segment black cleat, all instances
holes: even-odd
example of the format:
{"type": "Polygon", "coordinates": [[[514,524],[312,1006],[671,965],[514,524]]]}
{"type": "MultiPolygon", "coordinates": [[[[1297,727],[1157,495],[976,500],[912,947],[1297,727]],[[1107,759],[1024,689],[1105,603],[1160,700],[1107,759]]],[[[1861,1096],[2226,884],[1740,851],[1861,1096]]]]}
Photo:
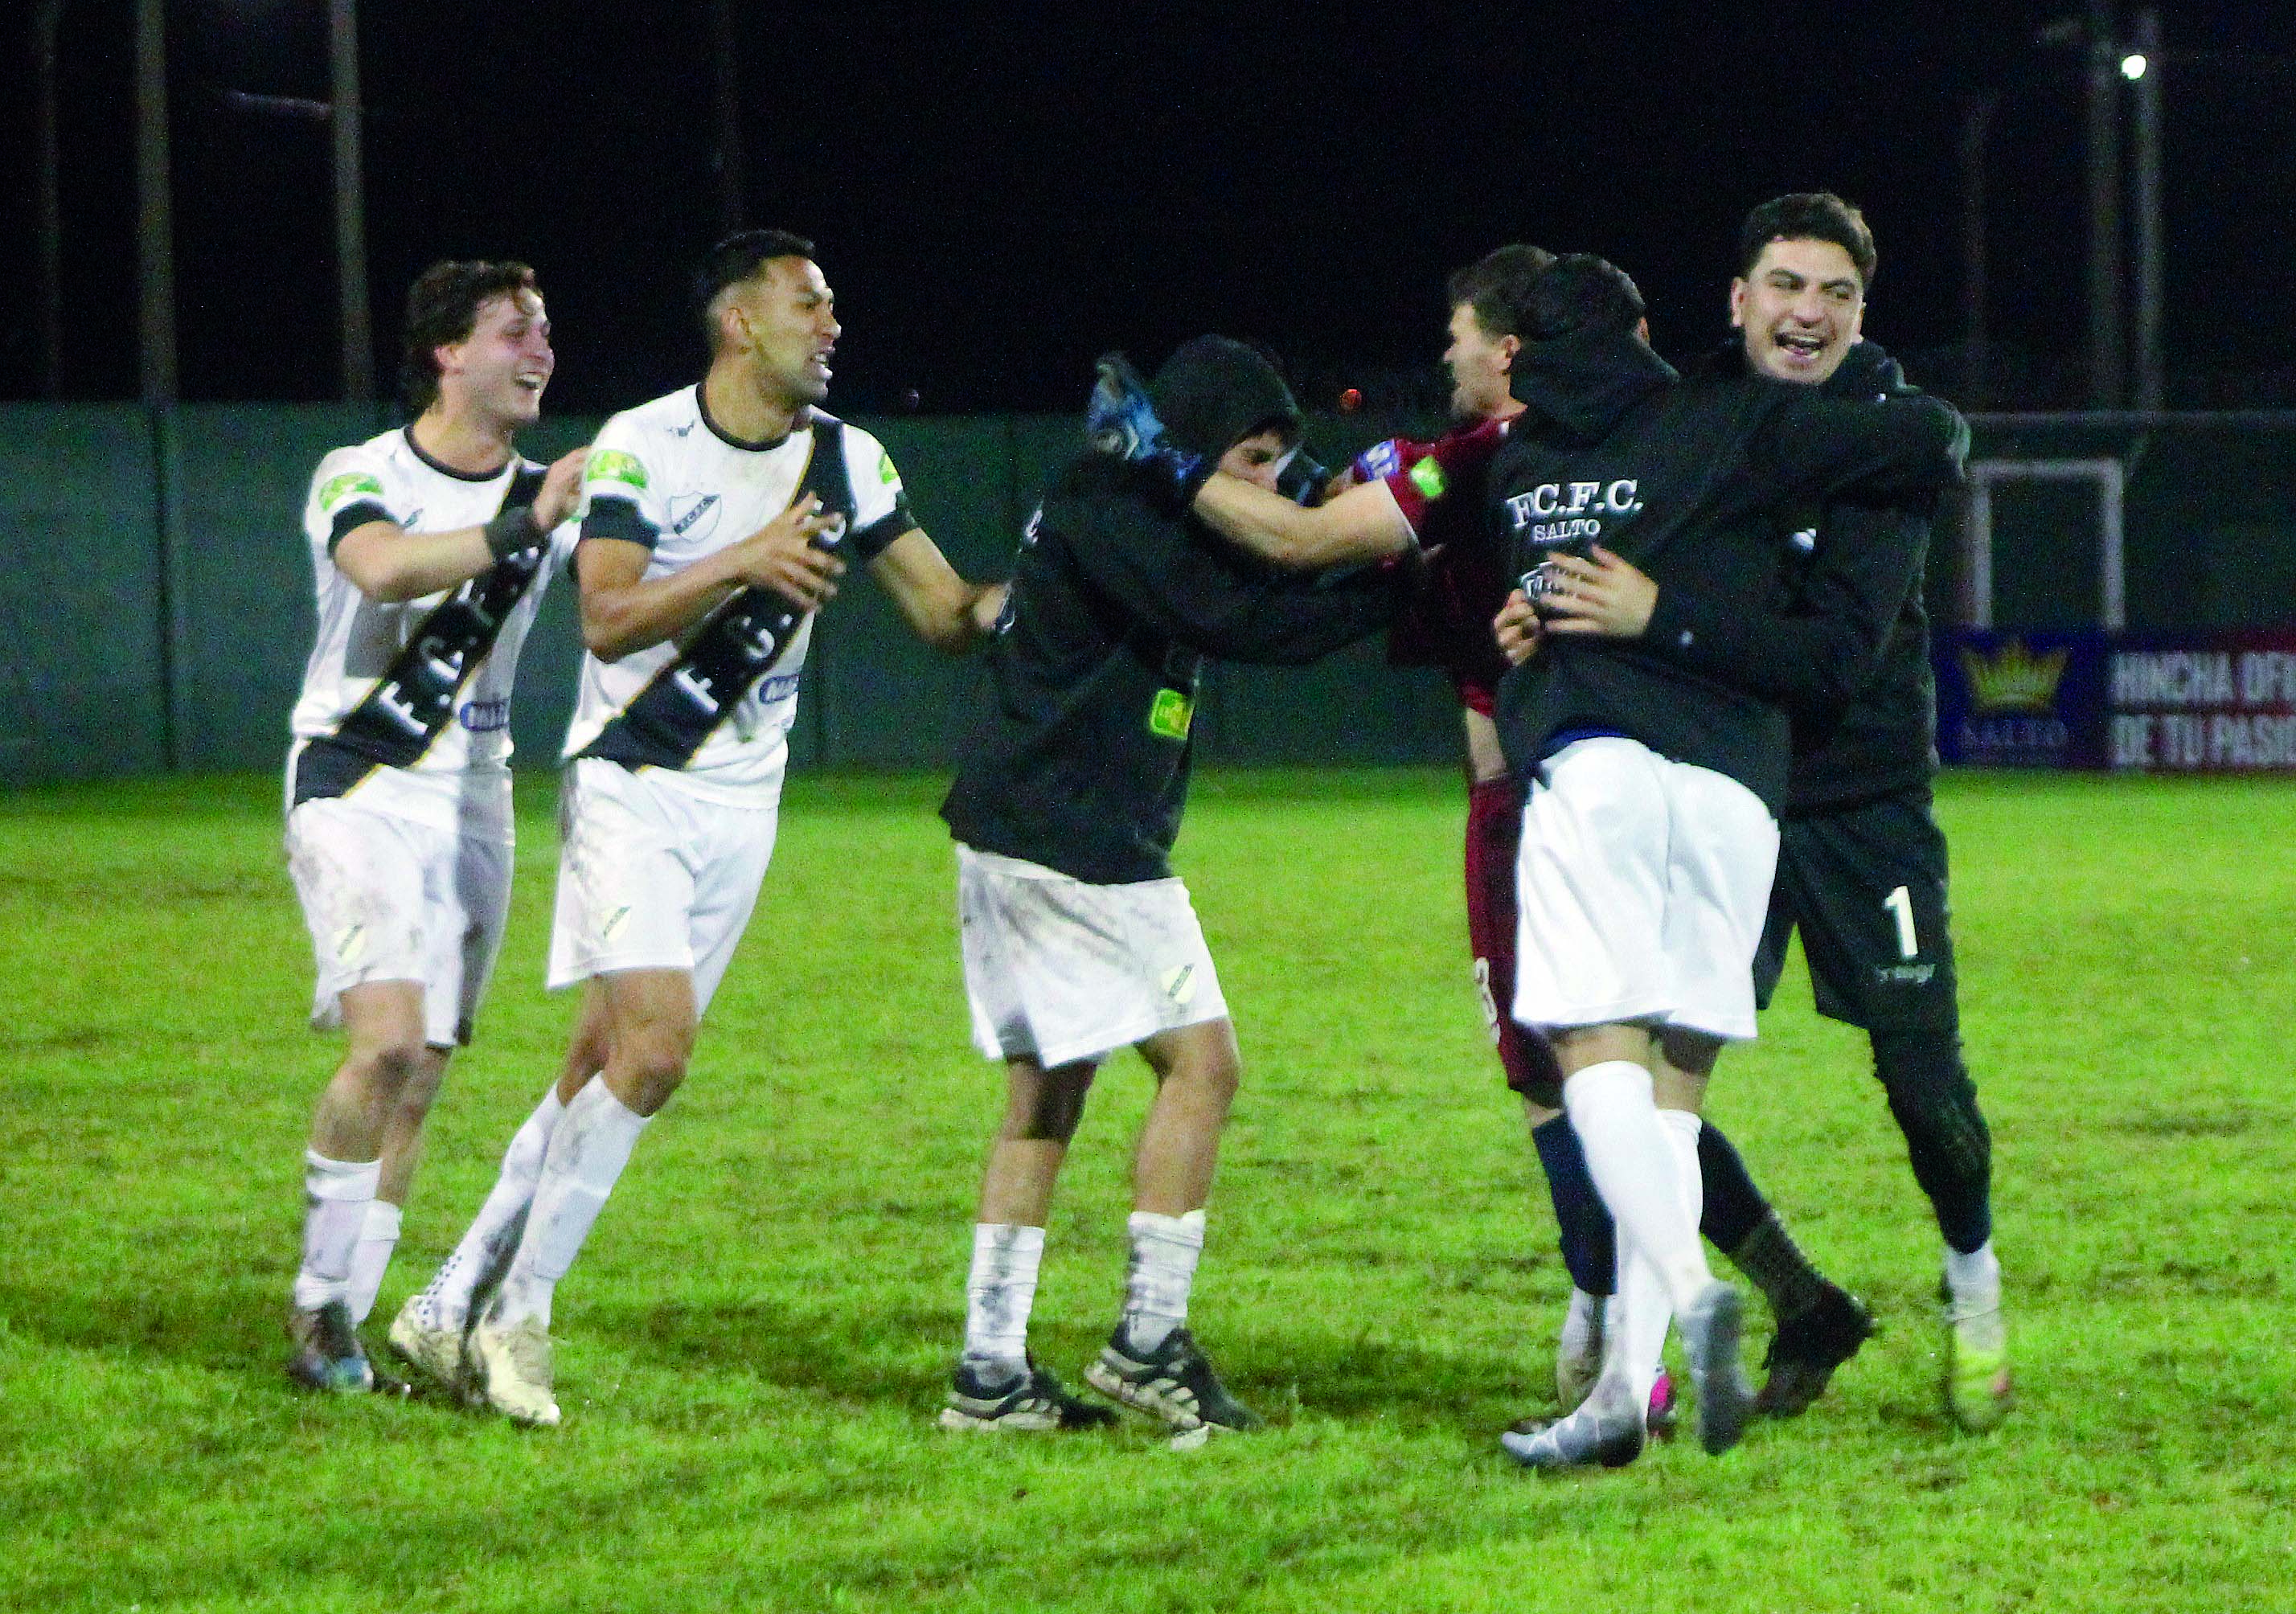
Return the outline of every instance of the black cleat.
{"type": "Polygon", "coordinates": [[[1799,1416],[1823,1393],[1835,1371],[1852,1358],[1876,1330],[1868,1308],[1843,1289],[1828,1282],[1816,1302],[1779,1325],[1763,1359],[1767,1378],[1753,1404],[1756,1414],[1777,1419],[1799,1416]]]}
{"type": "Polygon", "coordinates": [[[1185,1328],[1176,1328],[1155,1349],[1144,1352],[1129,1343],[1121,1322],[1099,1357],[1084,1370],[1091,1387],[1119,1402],[1164,1421],[1175,1433],[1175,1444],[1195,1445],[1213,1432],[1242,1432],[1261,1428],[1263,1421],[1229,1395],[1185,1328]]]}
{"type": "Polygon", "coordinates": [[[996,1383],[984,1381],[972,1363],[961,1360],[955,1372],[948,1400],[937,1420],[942,1429],[980,1432],[998,1430],[1044,1431],[1112,1426],[1117,1421],[1114,1412],[1070,1395],[1056,1375],[1030,1358],[1026,1360],[1025,1370],[996,1383]]]}
{"type": "Polygon", "coordinates": [[[377,1388],[374,1372],[357,1338],[347,1304],[338,1299],[310,1310],[291,1307],[287,1328],[295,1350],[285,1368],[290,1378],[303,1388],[330,1393],[365,1393],[377,1388]]]}

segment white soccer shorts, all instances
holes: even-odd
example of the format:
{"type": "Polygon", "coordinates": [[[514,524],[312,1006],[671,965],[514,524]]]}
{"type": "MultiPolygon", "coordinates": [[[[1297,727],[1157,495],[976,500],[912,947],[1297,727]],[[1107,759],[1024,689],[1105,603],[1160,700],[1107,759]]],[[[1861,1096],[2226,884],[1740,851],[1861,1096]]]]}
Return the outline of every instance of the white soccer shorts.
{"type": "Polygon", "coordinates": [[[777,795],[752,808],[699,799],[651,769],[634,771],[611,761],[581,758],[562,774],[561,849],[547,984],[554,991],[598,975],[640,969],[674,969],[690,971],[697,1014],[705,1010],[724,976],[756,902],[777,832],[777,795]]]}
{"type": "Polygon", "coordinates": [[[510,822],[504,813],[495,833],[456,832],[385,812],[350,798],[308,801],[290,812],[285,840],[291,871],[313,942],[318,972],[311,1016],[315,1029],[340,1027],[341,992],[371,982],[411,981],[423,987],[426,1042],[441,1048],[471,1042],[474,1017],[498,952],[507,916],[513,864],[510,822]]]}
{"type": "Polygon", "coordinates": [[[1166,1030],[1226,1017],[1226,1006],[1198,920],[1183,883],[1177,878],[1112,885],[1089,884],[1036,864],[957,847],[961,947],[975,1044],[990,1059],[1028,1056],[1050,1068],[1098,1057],[1166,1030]]]}
{"type": "Polygon", "coordinates": [[[1514,1020],[1536,1030],[1636,1021],[1682,1028],[1726,1040],[1749,1040],[1756,1035],[1751,967],[1764,922],[1779,843],[1779,829],[1760,800],[1742,784],[1712,770],[1668,760],[1634,741],[1604,737],[1574,741],[1543,764],[1526,805],[1517,868],[1519,921],[1514,1020]]]}

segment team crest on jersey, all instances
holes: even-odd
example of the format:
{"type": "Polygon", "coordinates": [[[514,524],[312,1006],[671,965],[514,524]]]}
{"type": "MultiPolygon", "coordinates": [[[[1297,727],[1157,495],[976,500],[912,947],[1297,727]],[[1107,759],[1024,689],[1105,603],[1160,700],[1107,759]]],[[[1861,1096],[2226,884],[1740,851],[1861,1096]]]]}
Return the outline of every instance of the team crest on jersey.
{"type": "Polygon", "coordinates": [[[702,496],[683,495],[674,496],[668,503],[669,529],[679,537],[706,537],[714,528],[720,507],[719,495],[711,494],[702,496]]]}
{"type": "Polygon", "coordinates": [[[350,471],[337,475],[324,485],[319,495],[319,503],[323,508],[332,512],[337,504],[356,495],[381,496],[385,493],[381,482],[370,472],[350,471]]]}
{"type": "Polygon", "coordinates": [[[635,455],[622,450],[604,449],[593,451],[586,463],[585,478],[587,482],[615,480],[642,489],[649,486],[649,479],[644,465],[635,455]]]}

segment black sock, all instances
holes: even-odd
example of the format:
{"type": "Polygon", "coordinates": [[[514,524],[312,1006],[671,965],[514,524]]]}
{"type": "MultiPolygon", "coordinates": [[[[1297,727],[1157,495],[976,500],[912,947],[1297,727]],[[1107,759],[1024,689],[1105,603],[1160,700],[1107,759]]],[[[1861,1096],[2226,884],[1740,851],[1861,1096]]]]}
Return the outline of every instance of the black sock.
{"type": "Polygon", "coordinates": [[[1815,1305],[1831,1285],[1808,1260],[1772,1210],[1767,1210],[1761,1220],[1737,1245],[1723,1247],[1725,1254],[1740,1271],[1762,1291],[1780,1325],[1786,1324],[1815,1305]]]}
{"type": "Polygon", "coordinates": [[[1771,1212],[1771,1207],[1753,1182],[1739,1152],[1712,1120],[1702,1123],[1698,1143],[1698,1159],[1702,1183],[1702,1233],[1714,1245],[1726,1253],[1736,1249],[1771,1212]]]}
{"type": "Polygon", "coordinates": [[[1872,1035],[1876,1073],[1904,1136],[1914,1174],[1931,1203],[1942,1237],[1955,1249],[1968,1251],[1980,1248],[1990,1237],[1990,1132],[1978,1105],[1975,1087],[1961,1059],[1958,1034],[1952,1026],[1875,1030],[1872,1035]]]}
{"type": "Polygon", "coordinates": [[[1559,1230],[1561,1251],[1575,1286],[1590,1295],[1607,1296],[1614,1290],[1616,1264],[1613,1224],[1592,1181],[1578,1138],[1567,1118],[1559,1116],[1533,1128],[1533,1140],[1545,1171],[1559,1230]]]}

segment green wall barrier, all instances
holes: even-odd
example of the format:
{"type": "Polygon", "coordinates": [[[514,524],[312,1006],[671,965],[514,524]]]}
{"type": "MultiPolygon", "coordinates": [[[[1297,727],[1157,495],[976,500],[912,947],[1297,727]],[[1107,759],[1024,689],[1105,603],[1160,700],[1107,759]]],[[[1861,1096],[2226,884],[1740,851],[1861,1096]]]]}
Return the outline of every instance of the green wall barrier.
{"type": "MultiPolygon", "coordinates": [[[[395,416],[381,406],[0,406],[0,778],[14,781],[159,770],[277,767],[313,627],[312,585],[299,518],[309,475],[324,451],[381,430],[395,416]]],[[[2128,602],[2131,628],[2225,630],[2284,627],[2296,619],[2296,414],[2152,421],[1980,419],[1974,453],[1981,458],[2113,455],[2127,465],[2128,602]]],[[[1200,755],[1218,762],[1373,763],[1449,760],[1458,754],[1456,702],[1432,671],[1390,668],[1377,643],[1356,646],[1308,669],[1214,667],[1196,719],[1200,755]]],[[[914,638],[873,582],[855,577],[820,621],[791,751],[799,766],[947,766],[956,760],[982,681],[978,662],[940,658],[914,638]]],[[[1003,577],[1039,489],[1078,445],[1074,416],[866,418],[900,467],[919,521],[966,576],[1003,577]]],[[[2094,507],[2083,487],[2035,483],[1996,495],[1996,621],[2005,626],[2081,626],[2096,619],[2094,507]]],[[[554,766],[581,655],[571,586],[559,580],[525,649],[512,729],[522,766],[554,766]]],[[[1428,430],[1430,424],[1342,415],[1311,420],[1309,449],[1334,465],[1389,429],[1428,430]]],[[[1962,568],[1957,522],[1949,512],[1932,546],[1929,595],[1938,621],[1957,620],[1962,568]]],[[[596,420],[547,419],[523,446],[544,460],[588,439],[596,420]]]]}

